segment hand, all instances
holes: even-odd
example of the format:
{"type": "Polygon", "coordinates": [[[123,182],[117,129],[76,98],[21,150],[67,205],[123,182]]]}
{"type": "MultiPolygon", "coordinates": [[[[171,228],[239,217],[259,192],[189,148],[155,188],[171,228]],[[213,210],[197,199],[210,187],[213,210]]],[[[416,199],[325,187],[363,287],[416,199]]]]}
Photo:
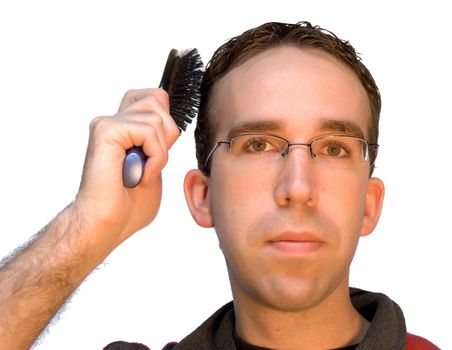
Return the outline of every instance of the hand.
{"type": "Polygon", "coordinates": [[[160,89],[146,89],[144,90],[132,90],[126,93],[121,103],[118,113],[112,117],[99,117],[93,120],[90,126],[90,137],[80,189],[76,199],[71,209],[76,211],[77,216],[85,227],[84,231],[97,236],[93,238],[102,240],[116,246],[135,232],[148,224],[155,218],[160,205],[162,188],[161,179],[161,172],[168,159],[168,150],[174,143],[179,135],[179,130],[169,113],[169,101],[167,93],[160,89]],[[122,177],[122,168],[126,150],[133,146],[142,146],[145,153],[149,158],[146,163],[143,177],[139,185],[131,190],[124,187],[122,177]]]}

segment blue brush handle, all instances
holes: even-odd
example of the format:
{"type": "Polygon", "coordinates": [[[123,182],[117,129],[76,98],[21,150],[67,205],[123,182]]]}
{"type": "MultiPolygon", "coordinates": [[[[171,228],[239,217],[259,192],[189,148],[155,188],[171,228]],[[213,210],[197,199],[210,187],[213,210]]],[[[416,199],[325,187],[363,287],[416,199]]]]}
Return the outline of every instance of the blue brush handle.
{"type": "MultiPolygon", "coordinates": [[[[140,182],[144,173],[145,164],[148,157],[144,153],[142,147],[135,146],[127,150],[123,165],[123,183],[126,188],[135,188],[140,182]]],[[[175,67],[176,61],[180,60],[177,49],[172,49],[169,53],[159,87],[168,92],[172,79],[177,79],[177,73],[176,78],[171,75],[173,71],[179,72],[175,67]]],[[[192,56],[184,56],[188,58],[192,56]]],[[[192,50],[191,52],[197,51],[196,50],[192,50]]],[[[170,108],[170,113],[172,116],[171,110],[170,108]]],[[[187,80],[187,77],[183,78],[187,80]]],[[[188,79],[187,83],[189,83],[188,79]]]]}
{"type": "Polygon", "coordinates": [[[144,173],[144,169],[147,158],[143,151],[142,147],[135,146],[127,150],[123,165],[123,169],[122,173],[123,177],[123,183],[126,188],[133,188],[137,186],[140,182],[144,173]]]}

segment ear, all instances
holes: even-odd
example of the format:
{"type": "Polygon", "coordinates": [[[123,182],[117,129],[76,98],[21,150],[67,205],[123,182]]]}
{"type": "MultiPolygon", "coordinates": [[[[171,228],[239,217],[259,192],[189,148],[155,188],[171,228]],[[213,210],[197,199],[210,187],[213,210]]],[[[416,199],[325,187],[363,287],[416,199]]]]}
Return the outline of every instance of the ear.
{"type": "Polygon", "coordinates": [[[184,192],[187,203],[192,216],[198,225],[207,228],[213,227],[213,219],[210,210],[208,198],[209,182],[209,178],[202,172],[198,169],[192,169],[186,175],[184,181],[184,192]]]}
{"type": "Polygon", "coordinates": [[[364,218],[361,232],[361,236],[366,236],[373,232],[379,220],[382,209],[385,189],[382,180],[375,178],[370,178],[368,182],[368,186],[366,196],[364,218]]]}

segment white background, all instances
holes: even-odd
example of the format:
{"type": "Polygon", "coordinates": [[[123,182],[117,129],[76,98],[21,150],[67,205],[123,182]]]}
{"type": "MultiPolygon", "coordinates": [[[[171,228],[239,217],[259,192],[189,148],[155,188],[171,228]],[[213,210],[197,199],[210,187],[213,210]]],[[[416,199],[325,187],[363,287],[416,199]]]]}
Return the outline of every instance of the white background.
{"type": "MultiPolygon", "coordinates": [[[[0,148],[1,152],[0,193],[1,217],[0,256],[4,256],[40,229],[74,198],[78,189],[87,141],[89,121],[96,116],[114,114],[124,92],[131,88],[156,87],[170,48],[197,47],[207,62],[214,50],[227,39],[263,22],[307,20],[331,30],[354,45],[373,74],[382,92],[381,149],[375,175],[384,179],[388,191],[380,224],[374,234],[362,240],[352,268],[351,285],[388,294],[403,307],[409,331],[427,337],[445,349],[452,348],[449,319],[451,287],[450,278],[452,230],[451,225],[452,194],[450,173],[452,117],[450,105],[452,90],[450,10],[446,10],[446,1],[393,1],[389,3],[373,1],[273,1],[269,2],[223,1],[64,1],[3,1],[0,6],[0,148]]],[[[181,339],[231,297],[223,260],[213,231],[197,227],[187,210],[182,191],[182,181],[187,170],[196,166],[192,125],[171,151],[169,164],[164,172],[164,198],[159,215],[153,224],[138,233],[116,250],[80,288],[37,349],[100,349],[113,340],[140,341],[157,350],[169,341],[181,339]]]]}

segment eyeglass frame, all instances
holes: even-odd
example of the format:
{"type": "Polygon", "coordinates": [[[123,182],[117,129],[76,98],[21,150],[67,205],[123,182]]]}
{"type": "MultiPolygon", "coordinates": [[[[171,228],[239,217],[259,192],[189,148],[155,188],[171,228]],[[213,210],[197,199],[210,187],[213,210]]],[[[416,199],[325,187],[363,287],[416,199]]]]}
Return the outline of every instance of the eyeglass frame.
{"type": "MultiPolygon", "coordinates": [[[[231,144],[234,139],[242,136],[259,135],[270,136],[278,138],[285,141],[287,144],[287,146],[280,155],[284,158],[287,157],[290,151],[290,146],[305,146],[309,147],[309,152],[312,159],[316,159],[312,149],[312,143],[320,139],[328,137],[347,137],[356,139],[362,141],[366,145],[366,149],[367,159],[364,159],[364,162],[370,159],[369,154],[370,149],[375,149],[375,152],[378,152],[379,144],[370,143],[365,139],[361,137],[355,135],[345,134],[326,134],[315,137],[310,142],[306,143],[293,143],[289,142],[286,138],[270,133],[257,132],[253,133],[241,133],[231,137],[227,140],[221,141],[217,141],[208,154],[205,161],[204,166],[207,167],[209,161],[215,151],[223,144],[227,144],[231,150],[231,144]]],[[[370,166],[374,166],[371,163],[370,166]]]]}

